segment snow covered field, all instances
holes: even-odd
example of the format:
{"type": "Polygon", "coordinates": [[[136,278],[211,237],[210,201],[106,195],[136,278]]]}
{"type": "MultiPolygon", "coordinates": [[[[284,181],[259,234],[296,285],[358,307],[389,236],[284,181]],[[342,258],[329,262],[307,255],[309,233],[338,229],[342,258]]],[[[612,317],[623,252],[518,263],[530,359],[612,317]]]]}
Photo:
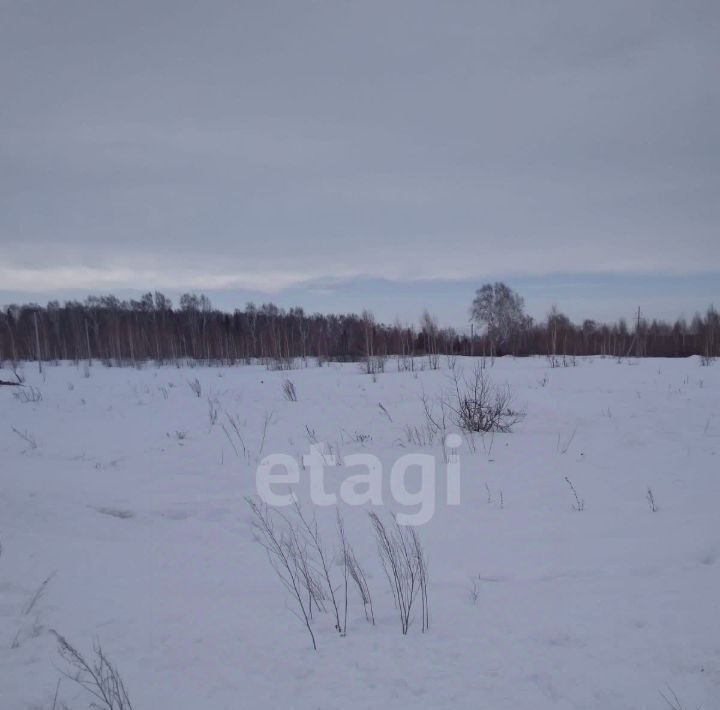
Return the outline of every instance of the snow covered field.
{"type": "MultiPolygon", "coordinates": [[[[559,708],[666,708],[673,689],[684,708],[720,708],[720,364],[701,368],[699,360],[648,360],[580,359],[575,367],[550,369],[546,360],[501,358],[487,371],[496,384],[508,383],[527,414],[511,433],[477,438],[475,453],[465,442],[461,450],[461,505],[445,505],[442,446],[418,447],[407,442],[406,427],[423,426],[422,391],[431,397],[450,385],[449,368],[397,373],[393,361],[375,381],[351,363],[272,373],[259,366],[208,368],[145,367],[137,369],[73,366],[24,366],[25,382],[41,391],[40,402],[21,402],[13,386],[0,389],[0,709],[51,708],[62,664],[52,629],[89,656],[96,638],[121,672],[136,710],[270,708],[456,708],[504,710],[559,708]],[[430,522],[417,528],[430,564],[430,632],[421,634],[419,619],[403,637],[365,509],[343,506],[348,536],[368,574],[377,624],[368,625],[355,590],[351,590],[347,637],[339,637],[329,614],[314,618],[317,653],[254,536],[246,496],[255,494],[255,460],[270,453],[307,454],[311,439],[327,442],[339,455],[369,451],[379,456],[387,472],[398,456],[415,451],[437,454],[437,508],[430,522]],[[286,401],[281,390],[286,376],[296,384],[298,402],[286,401]],[[585,509],[578,508],[566,477],[572,482],[585,509]],[[188,383],[197,379],[202,391],[198,398],[188,383]],[[651,511],[647,490],[651,488],[658,511],[651,511]]],[[[65,679],[59,695],[71,708],[86,708],[91,698],[65,679]]],[[[333,508],[316,511],[328,548],[335,545],[333,508]]],[[[354,469],[342,465],[328,470],[327,485],[333,491],[354,469]]],[[[311,512],[305,478],[298,493],[311,512]]],[[[456,366],[469,372],[473,361],[459,359],[456,366]]],[[[399,510],[385,490],[386,508],[399,510]]]]}

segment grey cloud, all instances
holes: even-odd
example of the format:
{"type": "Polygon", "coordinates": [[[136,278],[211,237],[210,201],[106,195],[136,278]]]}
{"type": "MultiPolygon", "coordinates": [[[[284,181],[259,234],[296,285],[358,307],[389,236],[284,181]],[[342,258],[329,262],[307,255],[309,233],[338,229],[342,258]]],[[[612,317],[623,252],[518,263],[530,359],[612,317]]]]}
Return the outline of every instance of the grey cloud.
{"type": "Polygon", "coordinates": [[[166,281],[241,283],[267,273],[267,283],[346,275],[460,278],[477,274],[607,270],[720,271],[718,187],[720,105],[718,83],[720,11],[713,2],[454,2],[262,2],[66,2],[58,3],[2,3],[0,29],[0,238],[5,264],[3,279],[31,282],[37,269],[63,268],[88,281],[164,273],[166,281]]]}

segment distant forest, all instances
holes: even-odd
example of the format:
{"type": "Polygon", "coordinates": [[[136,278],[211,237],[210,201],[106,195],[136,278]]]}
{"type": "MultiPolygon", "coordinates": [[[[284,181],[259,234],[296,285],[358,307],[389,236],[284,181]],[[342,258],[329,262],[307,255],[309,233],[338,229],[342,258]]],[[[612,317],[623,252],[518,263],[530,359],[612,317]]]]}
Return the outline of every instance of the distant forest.
{"type": "Polygon", "coordinates": [[[161,292],[147,293],[138,300],[123,301],[111,295],[61,303],[11,305],[0,312],[0,361],[42,360],[99,360],[107,364],[124,364],[144,361],[177,362],[184,360],[220,362],[230,364],[258,359],[275,368],[291,367],[295,360],[312,357],[321,360],[366,361],[369,371],[383,370],[386,357],[397,356],[399,369],[415,367],[410,358],[424,355],[435,368],[440,355],[544,355],[557,364],[563,358],[587,355],[659,357],[703,356],[705,363],[720,353],[720,317],[712,307],[689,322],[682,320],[671,323],[644,320],[640,315],[631,323],[600,324],[588,319],[577,325],[555,309],[541,323],[524,316],[520,324],[498,337],[479,322],[472,337],[438,325],[437,321],[425,311],[417,325],[377,323],[371,313],[340,315],[308,314],[301,308],[282,309],[270,303],[257,306],[250,304],[229,314],[213,308],[206,295],[183,294],[177,308],[161,292]]]}

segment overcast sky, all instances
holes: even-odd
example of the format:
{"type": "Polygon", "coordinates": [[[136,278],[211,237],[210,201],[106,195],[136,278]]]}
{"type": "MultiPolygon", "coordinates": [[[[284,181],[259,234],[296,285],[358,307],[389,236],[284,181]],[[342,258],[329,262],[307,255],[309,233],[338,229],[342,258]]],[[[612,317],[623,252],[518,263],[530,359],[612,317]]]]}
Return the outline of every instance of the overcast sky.
{"type": "Polygon", "coordinates": [[[375,308],[381,318],[413,319],[436,298],[441,317],[464,323],[474,286],[498,278],[542,292],[537,311],[556,301],[566,310],[603,318],[626,316],[640,303],[651,313],[671,318],[720,300],[720,3],[691,1],[445,2],[342,1],[170,2],[0,0],[0,299],[2,303],[99,291],[202,290],[226,307],[274,298],[324,310],[375,308]]]}

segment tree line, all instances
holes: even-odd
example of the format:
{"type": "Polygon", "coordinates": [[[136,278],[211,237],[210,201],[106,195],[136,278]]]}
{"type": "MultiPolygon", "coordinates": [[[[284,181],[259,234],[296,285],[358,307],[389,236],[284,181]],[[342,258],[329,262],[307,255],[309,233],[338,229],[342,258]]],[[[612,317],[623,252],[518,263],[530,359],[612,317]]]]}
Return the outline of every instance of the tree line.
{"type": "Polygon", "coordinates": [[[630,326],[624,319],[610,325],[587,320],[578,325],[554,308],[544,321],[535,322],[525,314],[523,300],[503,284],[488,284],[479,289],[471,309],[472,335],[441,327],[426,310],[417,325],[379,323],[367,310],[360,314],[308,314],[301,308],[283,309],[269,302],[259,306],[251,303],[230,313],[215,309],[205,295],[183,294],[176,308],[162,292],[147,293],[138,300],[121,300],[114,296],[92,296],[83,301],[49,302],[45,307],[37,304],[11,305],[0,311],[0,361],[100,360],[108,364],[125,364],[145,361],[174,362],[189,360],[234,363],[259,359],[277,368],[289,367],[297,359],[316,358],[320,360],[383,362],[388,356],[398,356],[399,367],[413,367],[410,358],[426,355],[432,367],[441,355],[542,355],[555,358],[589,355],[683,357],[696,354],[710,359],[720,354],[720,319],[713,307],[687,322],[681,318],[672,324],[638,317],[630,326]]]}

